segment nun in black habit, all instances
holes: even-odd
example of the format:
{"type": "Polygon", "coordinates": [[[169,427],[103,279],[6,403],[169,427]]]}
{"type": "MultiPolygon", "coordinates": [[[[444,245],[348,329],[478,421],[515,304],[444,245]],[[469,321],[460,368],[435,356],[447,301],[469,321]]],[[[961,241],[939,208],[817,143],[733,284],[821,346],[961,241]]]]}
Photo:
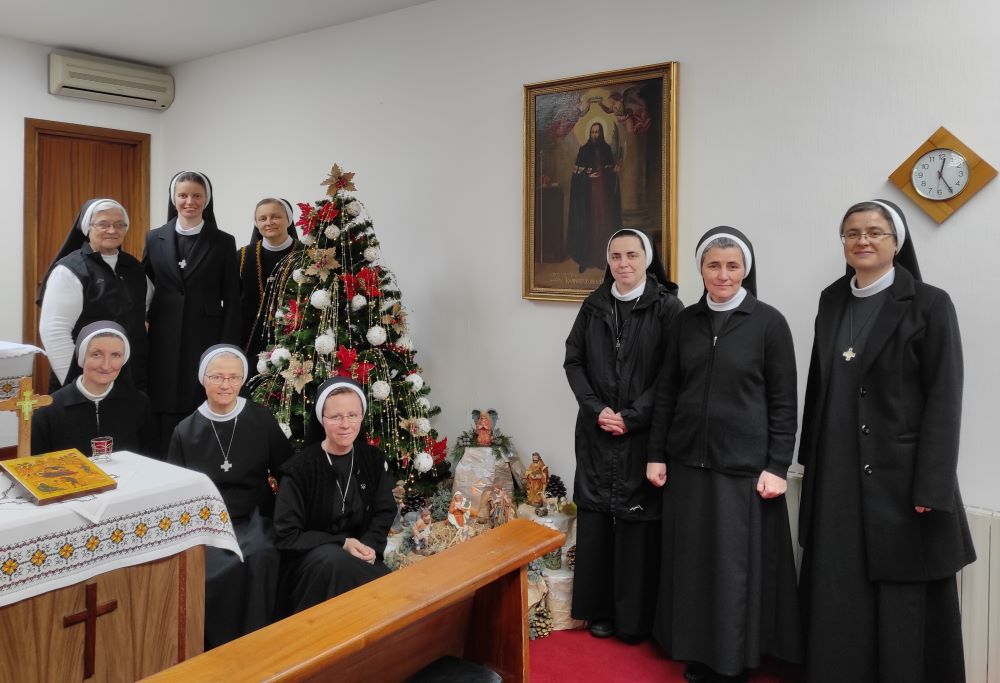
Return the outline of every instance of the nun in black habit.
{"type": "Polygon", "coordinates": [[[214,214],[211,182],[201,173],[185,171],[175,175],[170,184],[167,223],[151,231],[147,236],[143,265],[155,288],[148,312],[148,333],[151,358],[148,387],[164,453],[177,423],[192,412],[204,398],[196,378],[200,355],[209,346],[219,343],[239,344],[240,323],[238,263],[234,237],[218,229],[214,214]]]}
{"type": "Polygon", "coordinates": [[[79,332],[73,360],[81,375],[52,394],[52,404],[35,411],[32,422],[31,449],[33,455],[73,448],[88,456],[92,454],[91,439],[112,436],[114,450],[150,455],[155,447],[155,429],[148,398],[130,383],[119,380],[121,370],[131,356],[131,345],[124,328],[113,321],[99,320],[83,327],[79,332]]]}
{"type": "Polygon", "coordinates": [[[274,507],[274,493],[270,480],[292,454],[291,446],[269,409],[237,395],[247,371],[247,361],[237,346],[221,344],[210,348],[202,355],[197,375],[204,387],[206,399],[193,413],[178,424],[171,438],[168,462],[206,474],[215,484],[224,499],[244,560],[227,550],[206,547],[206,570],[205,648],[212,648],[267,625],[274,619],[277,600],[280,554],[276,547],[272,518],[274,507]]]}
{"type": "Polygon", "coordinates": [[[323,441],[306,447],[285,466],[276,503],[275,522],[279,548],[284,551],[287,564],[286,580],[291,612],[298,612],[385,575],[389,572],[383,561],[388,532],[398,510],[391,491],[394,485],[383,451],[369,444],[362,428],[367,405],[365,390],[356,382],[342,376],[325,381],[317,390],[315,410],[326,434],[323,441]]]}
{"type": "Polygon", "coordinates": [[[255,222],[250,243],[239,250],[239,271],[241,286],[241,343],[250,363],[250,378],[257,374],[256,367],[259,355],[267,346],[267,327],[277,306],[276,291],[279,278],[278,265],[298,247],[297,236],[293,226],[294,216],[292,205],[285,199],[264,198],[255,206],[255,222]]]}
{"type": "Polygon", "coordinates": [[[685,309],[675,322],[658,384],[652,420],[647,475],[653,484],[663,487],[663,562],[654,636],[671,658],[688,661],[687,680],[745,680],[746,670],[758,667],[764,654],[795,662],[802,657],[793,549],[785,496],[787,470],[793,459],[797,421],[796,368],[791,331],[780,312],[756,298],[756,265],[751,243],[742,232],[722,225],[709,231],[699,240],[695,258],[707,291],[697,303],[685,309]]]}
{"type": "Polygon", "coordinates": [[[124,207],[113,199],[99,198],[87,200],[83,205],[64,243],[54,258],[40,286],[37,302],[40,306],[39,333],[52,369],[50,391],[72,383],[80,374],[80,368],[74,360],[75,343],[83,327],[100,319],[119,323],[129,336],[131,361],[123,370],[122,382],[131,382],[141,389],[146,387],[148,347],[145,324],[147,306],[152,289],[138,260],[120,248],[129,228],[129,217],[124,207]]]}
{"type": "Polygon", "coordinates": [[[658,578],[661,494],[646,478],[647,445],[657,374],[665,356],[670,329],[683,307],[645,233],[625,228],[614,233],[606,246],[607,269],[604,283],[585,299],[566,342],[565,373],[579,406],[575,432],[576,456],[574,499],[578,507],[576,564],[572,608],[572,617],[589,621],[591,634],[600,638],[616,634],[626,641],[636,641],[650,634],[658,578]]]}
{"type": "Polygon", "coordinates": [[[806,673],[809,681],[904,681],[908,683],[965,681],[960,615],[955,573],[976,559],[957,482],[957,469],[963,377],[962,347],[955,308],[946,292],[922,282],[910,234],[900,208],[886,199],[856,204],[848,210],[839,229],[849,273],[821,292],[805,399],[799,461],[805,467],[798,536],[804,550],[800,585],[806,634],[806,673]]]}

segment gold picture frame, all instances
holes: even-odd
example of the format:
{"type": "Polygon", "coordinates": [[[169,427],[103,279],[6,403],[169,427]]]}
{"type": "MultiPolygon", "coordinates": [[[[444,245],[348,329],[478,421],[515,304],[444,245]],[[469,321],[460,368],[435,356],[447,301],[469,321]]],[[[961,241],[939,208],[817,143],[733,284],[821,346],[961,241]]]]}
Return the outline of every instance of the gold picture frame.
{"type": "Polygon", "coordinates": [[[670,279],[676,282],[677,218],[676,192],[677,144],[677,61],[524,85],[524,165],[523,298],[533,300],[581,301],[604,280],[606,239],[619,227],[642,229],[660,255],[670,279]]]}

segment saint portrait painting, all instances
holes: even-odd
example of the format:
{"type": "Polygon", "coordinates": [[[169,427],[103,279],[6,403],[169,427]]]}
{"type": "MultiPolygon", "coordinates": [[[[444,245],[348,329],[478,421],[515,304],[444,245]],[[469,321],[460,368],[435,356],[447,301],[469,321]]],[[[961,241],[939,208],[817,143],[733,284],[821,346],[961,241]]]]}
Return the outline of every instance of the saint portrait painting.
{"type": "Polygon", "coordinates": [[[581,300],[603,281],[608,238],[622,226],[644,231],[672,275],[675,263],[675,128],[677,63],[664,64],[535,84],[525,86],[525,167],[524,298],[534,299],[581,300]]]}

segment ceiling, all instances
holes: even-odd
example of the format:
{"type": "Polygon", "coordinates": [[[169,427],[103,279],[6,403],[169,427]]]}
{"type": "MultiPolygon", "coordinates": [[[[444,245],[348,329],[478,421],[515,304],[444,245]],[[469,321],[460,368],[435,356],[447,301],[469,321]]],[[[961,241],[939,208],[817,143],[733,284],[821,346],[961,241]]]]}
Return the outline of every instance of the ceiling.
{"type": "Polygon", "coordinates": [[[37,0],[30,2],[19,0],[0,0],[0,36],[111,57],[161,66],[170,66],[212,55],[309,31],[351,22],[425,3],[430,0],[230,0],[37,0]]]}

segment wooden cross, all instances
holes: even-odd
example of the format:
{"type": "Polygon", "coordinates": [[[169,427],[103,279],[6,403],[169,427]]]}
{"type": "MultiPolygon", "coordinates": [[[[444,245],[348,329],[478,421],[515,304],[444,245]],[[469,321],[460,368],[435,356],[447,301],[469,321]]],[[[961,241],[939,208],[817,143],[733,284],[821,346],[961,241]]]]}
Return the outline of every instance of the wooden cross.
{"type": "Polygon", "coordinates": [[[34,395],[32,388],[32,377],[21,377],[18,393],[5,401],[0,401],[0,411],[20,411],[21,416],[18,422],[18,434],[17,457],[25,457],[31,454],[30,442],[31,436],[31,424],[32,412],[39,407],[47,406],[52,403],[52,398],[47,395],[34,395]]]}
{"type": "Polygon", "coordinates": [[[117,608],[117,600],[112,600],[102,605],[97,605],[97,583],[86,584],[86,606],[84,610],[75,614],[63,616],[64,629],[79,623],[85,623],[84,675],[84,679],[92,677],[95,672],[96,648],[96,624],[97,617],[110,613],[117,608]]]}

